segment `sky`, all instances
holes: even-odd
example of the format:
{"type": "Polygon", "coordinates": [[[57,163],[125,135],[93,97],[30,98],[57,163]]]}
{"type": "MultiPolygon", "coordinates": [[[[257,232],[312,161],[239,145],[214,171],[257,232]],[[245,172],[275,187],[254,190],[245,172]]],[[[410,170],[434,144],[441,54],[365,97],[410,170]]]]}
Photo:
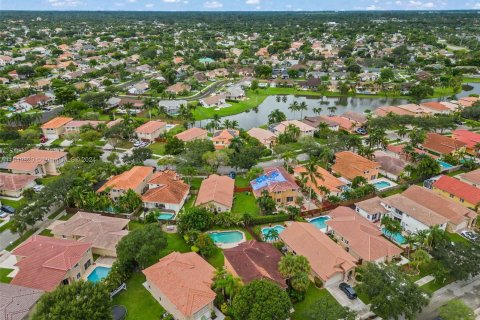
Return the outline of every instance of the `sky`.
{"type": "Polygon", "coordinates": [[[352,10],[447,10],[480,9],[480,0],[0,0],[0,10],[81,10],[144,11],[263,11],[320,11],[331,10],[335,11],[352,10]]]}

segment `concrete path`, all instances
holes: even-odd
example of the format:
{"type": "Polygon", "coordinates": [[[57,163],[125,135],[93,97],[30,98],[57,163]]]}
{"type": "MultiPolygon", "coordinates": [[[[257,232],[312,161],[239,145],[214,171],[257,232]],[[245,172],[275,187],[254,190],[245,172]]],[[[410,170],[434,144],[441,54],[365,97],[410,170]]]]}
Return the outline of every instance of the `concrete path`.
{"type": "Polygon", "coordinates": [[[435,278],[433,276],[429,275],[426,276],[416,281],[415,284],[419,285],[417,286],[422,286],[434,280],[435,278]]]}

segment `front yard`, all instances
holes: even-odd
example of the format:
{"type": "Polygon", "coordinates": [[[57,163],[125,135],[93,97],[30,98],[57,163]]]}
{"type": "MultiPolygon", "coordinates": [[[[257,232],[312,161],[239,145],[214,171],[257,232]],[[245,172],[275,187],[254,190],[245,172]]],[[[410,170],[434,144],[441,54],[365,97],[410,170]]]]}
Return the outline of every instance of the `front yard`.
{"type": "Polygon", "coordinates": [[[328,299],[332,305],[339,304],[332,295],[325,289],[320,289],[316,288],[314,284],[311,283],[305,295],[305,299],[301,302],[294,305],[295,312],[293,313],[292,320],[298,320],[305,319],[304,313],[312,307],[319,299],[324,298],[328,299]]]}
{"type": "Polygon", "coordinates": [[[164,155],[165,153],[165,143],[163,142],[156,142],[152,144],[147,147],[154,153],[152,154],[160,155],[164,155]]]}

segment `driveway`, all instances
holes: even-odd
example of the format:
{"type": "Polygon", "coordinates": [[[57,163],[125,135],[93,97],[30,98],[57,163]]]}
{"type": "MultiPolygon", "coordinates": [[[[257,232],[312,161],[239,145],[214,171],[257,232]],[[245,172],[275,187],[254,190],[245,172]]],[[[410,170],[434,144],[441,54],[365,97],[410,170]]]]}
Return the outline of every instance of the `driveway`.
{"type": "Polygon", "coordinates": [[[361,300],[357,298],[358,299],[351,300],[339,289],[338,284],[334,284],[336,285],[327,286],[326,288],[332,295],[342,306],[347,307],[352,310],[356,311],[359,316],[363,314],[368,312],[369,310],[368,306],[364,304],[361,300]]]}

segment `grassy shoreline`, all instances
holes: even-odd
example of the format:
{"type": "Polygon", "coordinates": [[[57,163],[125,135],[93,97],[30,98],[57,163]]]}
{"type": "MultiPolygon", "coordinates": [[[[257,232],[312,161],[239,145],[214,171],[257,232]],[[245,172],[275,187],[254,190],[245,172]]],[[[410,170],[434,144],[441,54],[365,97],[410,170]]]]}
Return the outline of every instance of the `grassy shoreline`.
{"type": "MultiPolygon", "coordinates": [[[[317,91],[307,90],[299,90],[295,88],[266,88],[264,89],[259,89],[255,91],[249,90],[246,94],[247,99],[236,102],[228,102],[231,106],[217,110],[213,108],[207,108],[200,106],[196,108],[193,112],[195,120],[199,121],[213,118],[215,114],[219,115],[221,117],[231,116],[252,110],[264,102],[269,96],[282,95],[290,95],[314,97],[319,97],[356,98],[375,99],[379,98],[402,99],[406,100],[411,99],[411,97],[398,94],[374,94],[370,95],[364,94],[352,94],[344,95],[339,92],[327,92],[321,93],[317,91]]],[[[433,96],[428,98],[436,98],[447,97],[455,94],[452,88],[447,88],[435,87],[433,96]]]]}

